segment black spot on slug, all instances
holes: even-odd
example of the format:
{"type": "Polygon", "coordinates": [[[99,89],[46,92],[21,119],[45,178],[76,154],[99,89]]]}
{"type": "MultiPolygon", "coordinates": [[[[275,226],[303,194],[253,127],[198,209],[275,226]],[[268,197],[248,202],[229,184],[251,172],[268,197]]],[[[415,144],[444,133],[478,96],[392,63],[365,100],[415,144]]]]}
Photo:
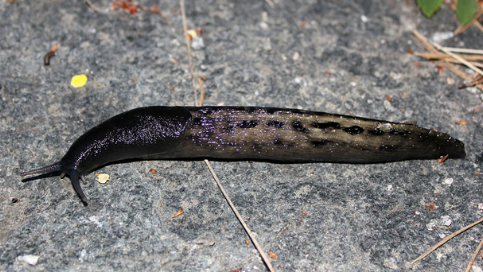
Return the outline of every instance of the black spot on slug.
{"type": "Polygon", "coordinates": [[[299,121],[295,121],[292,123],[292,127],[298,131],[301,132],[307,132],[311,129],[309,129],[303,126],[303,124],[299,121]]]}
{"type": "Polygon", "coordinates": [[[321,129],[330,128],[339,129],[341,128],[340,123],[334,122],[329,122],[323,123],[313,122],[312,125],[312,127],[321,129]]]}
{"type": "Polygon", "coordinates": [[[318,147],[327,145],[330,141],[326,140],[315,140],[310,142],[313,146],[314,147],[318,147]]]}
{"type": "Polygon", "coordinates": [[[393,134],[394,135],[399,135],[406,136],[411,133],[408,131],[399,131],[392,129],[391,129],[389,133],[393,134]]]}
{"type": "Polygon", "coordinates": [[[354,126],[350,127],[346,127],[342,128],[342,130],[352,135],[357,135],[363,132],[365,130],[361,127],[357,126],[354,126]]]}
{"type": "Polygon", "coordinates": [[[278,137],[274,139],[273,144],[277,146],[279,146],[284,145],[282,139],[278,137]]]}
{"type": "Polygon", "coordinates": [[[272,120],[271,120],[267,122],[267,126],[272,127],[278,128],[282,128],[284,125],[284,123],[280,121],[272,120]]]}
{"type": "Polygon", "coordinates": [[[379,129],[374,129],[376,130],[368,130],[368,134],[371,135],[380,136],[385,134],[385,132],[379,129]]]}
{"type": "Polygon", "coordinates": [[[254,120],[245,120],[241,121],[242,122],[236,124],[236,127],[239,128],[253,128],[257,126],[258,124],[258,122],[254,120]]]}
{"type": "Polygon", "coordinates": [[[195,126],[200,126],[202,125],[202,121],[201,118],[196,117],[194,118],[193,119],[192,124],[195,126]]]}
{"type": "Polygon", "coordinates": [[[227,133],[233,132],[234,131],[234,127],[230,125],[231,126],[227,126],[225,129],[227,133]]]}

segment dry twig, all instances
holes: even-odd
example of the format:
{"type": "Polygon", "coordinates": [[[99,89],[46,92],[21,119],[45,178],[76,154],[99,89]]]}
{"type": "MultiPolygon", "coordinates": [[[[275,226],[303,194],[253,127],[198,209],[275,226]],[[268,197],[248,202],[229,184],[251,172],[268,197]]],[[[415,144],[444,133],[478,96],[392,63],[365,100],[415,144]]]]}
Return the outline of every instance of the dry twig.
{"type": "Polygon", "coordinates": [[[199,106],[201,107],[203,105],[204,95],[204,86],[202,78],[199,76],[198,77],[197,76],[198,82],[200,86],[200,99],[199,106]]]}
{"type": "Polygon", "coordinates": [[[470,260],[470,261],[465,271],[465,272],[469,272],[470,271],[472,266],[474,262],[477,257],[478,253],[480,252],[482,247],[483,247],[483,239],[482,239],[479,244],[472,257],[470,260]]]}
{"type": "MultiPolygon", "coordinates": [[[[443,59],[438,62],[438,65],[440,65],[447,68],[461,78],[468,81],[473,81],[474,79],[473,77],[467,74],[457,67],[451,63],[449,62],[453,62],[455,61],[450,61],[447,59],[443,59]]],[[[439,51],[423,36],[416,30],[413,30],[414,35],[416,40],[423,45],[424,49],[433,54],[439,54],[439,51]]],[[[477,84],[476,86],[481,90],[483,90],[483,84],[477,84]]]]}
{"type": "MultiPolygon", "coordinates": [[[[446,54],[440,53],[428,53],[414,52],[414,56],[415,55],[428,59],[435,60],[451,60],[452,58],[451,56],[446,54]]],[[[483,55],[462,55],[461,57],[466,60],[469,61],[482,61],[483,59],[483,55]]]]}
{"type": "Polygon", "coordinates": [[[88,4],[91,9],[95,11],[103,14],[107,14],[108,12],[109,11],[105,11],[100,9],[96,6],[89,0],[85,0],[87,4],[88,4]]]}
{"type": "Polygon", "coordinates": [[[410,263],[413,264],[419,261],[447,242],[456,236],[473,227],[483,222],[483,219],[480,220],[475,222],[453,233],[446,237],[428,250],[417,258],[410,263]]]}
{"type": "Polygon", "coordinates": [[[272,0],[265,0],[270,7],[273,8],[275,7],[275,5],[272,0]]]}
{"type": "Polygon", "coordinates": [[[180,0],[180,5],[182,18],[185,41],[187,49],[189,62],[189,69],[190,75],[192,82],[192,86],[194,94],[194,102],[195,107],[198,104],[197,93],[195,85],[195,81],[193,73],[194,73],[192,57],[192,53],[190,44],[190,40],[189,38],[187,25],[186,16],[184,5],[184,0],[180,0]]]}
{"type": "Polygon", "coordinates": [[[444,52],[449,55],[455,59],[456,59],[470,68],[476,72],[482,75],[483,75],[483,71],[479,69],[470,63],[465,60],[460,56],[451,52],[435,42],[433,42],[433,45],[439,50],[444,52]]]}
{"type": "Polygon", "coordinates": [[[248,227],[242,217],[239,213],[229,197],[225,191],[211,165],[207,159],[204,160],[220,189],[222,193],[225,197],[228,203],[234,212],[240,222],[244,228],[248,235],[259,252],[266,265],[269,270],[269,271],[273,272],[274,270],[263,249],[258,243],[257,241],[248,227]]]}

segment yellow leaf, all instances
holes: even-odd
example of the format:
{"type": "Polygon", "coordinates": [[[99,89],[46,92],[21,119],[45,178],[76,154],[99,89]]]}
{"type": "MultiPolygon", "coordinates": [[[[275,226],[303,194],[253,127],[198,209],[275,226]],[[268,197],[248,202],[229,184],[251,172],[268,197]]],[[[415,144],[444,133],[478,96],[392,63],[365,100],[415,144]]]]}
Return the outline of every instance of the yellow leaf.
{"type": "Polygon", "coordinates": [[[196,30],[188,30],[187,33],[189,36],[190,40],[191,40],[195,37],[197,37],[197,33],[196,30]]]}
{"type": "Polygon", "coordinates": [[[97,177],[97,181],[102,184],[103,184],[109,181],[110,180],[110,176],[107,174],[100,174],[96,173],[95,176],[97,177]]]}
{"type": "Polygon", "coordinates": [[[179,210],[176,215],[175,215],[171,218],[176,218],[185,212],[181,211],[183,210],[179,210]]]}
{"type": "Polygon", "coordinates": [[[75,88],[79,88],[85,86],[85,85],[87,81],[87,76],[83,74],[79,74],[81,75],[76,75],[72,77],[71,82],[71,86],[75,88]]]}

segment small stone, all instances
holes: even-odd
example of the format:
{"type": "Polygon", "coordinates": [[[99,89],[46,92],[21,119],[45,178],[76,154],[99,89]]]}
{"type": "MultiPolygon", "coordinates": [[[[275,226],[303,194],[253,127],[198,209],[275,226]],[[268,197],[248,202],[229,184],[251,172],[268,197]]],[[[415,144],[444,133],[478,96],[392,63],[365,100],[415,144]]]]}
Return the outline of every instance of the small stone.
{"type": "Polygon", "coordinates": [[[199,37],[193,37],[191,44],[191,47],[195,50],[199,50],[205,47],[204,43],[203,38],[199,37]]]}
{"type": "Polygon", "coordinates": [[[443,183],[449,186],[452,185],[453,181],[454,181],[453,178],[448,178],[444,180],[443,183]]]}
{"type": "Polygon", "coordinates": [[[19,262],[23,262],[28,264],[31,265],[36,265],[39,259],[39,256],[31,255],[24,255],[22,256],[18,256],[17,258],[19,262]]]}
{"type": "Polygon", "coordinates": [[[442,216],[441,218],[440,225],[443,226],[450,226],[452,223],[452,218],[451,220],[450,216],[442,216]]]}
{"type": "Polygon", "coordinates": [[[433,219],[427,224],[426,225],[427,229],[433,231],[431,230],[435,230],[439,224],[439,220],[435,219],[433,219]]]}
{"type": "Polygon", "coordinates": [[[386,100],[384,100],[383,103],[383,105],[386,111],[391,112],[395,112],[396,110],[397,109],[393,106],[392,105],[390,101],[386,100]]]}

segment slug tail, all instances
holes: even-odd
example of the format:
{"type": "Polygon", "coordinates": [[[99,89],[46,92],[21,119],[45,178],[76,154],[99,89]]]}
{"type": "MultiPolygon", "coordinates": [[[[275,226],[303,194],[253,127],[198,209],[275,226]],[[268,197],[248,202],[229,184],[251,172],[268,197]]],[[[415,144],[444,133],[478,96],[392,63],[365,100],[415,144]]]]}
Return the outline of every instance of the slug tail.
{"type": "Polygon", "coordinates": [[[24,177],[34,175],[38,175],[45,174],[58,171],[62,171],[62,167],[60,162],[58,162],[51,165],[36,169],[20,173],[20,176],[24,177]]]}
{"type": "MultiPolygon", "coordinates": [[[[76,170],[72,170],[69,176],[74,189],[80,198],[84,205],[84,206],[88,206],[88,200],[84,193],[83,193],[79,180],[79,175],[77,171],[76,170]]],[[[83,180],[83,176],[80,176],[82,178],[83,180]]]]}

